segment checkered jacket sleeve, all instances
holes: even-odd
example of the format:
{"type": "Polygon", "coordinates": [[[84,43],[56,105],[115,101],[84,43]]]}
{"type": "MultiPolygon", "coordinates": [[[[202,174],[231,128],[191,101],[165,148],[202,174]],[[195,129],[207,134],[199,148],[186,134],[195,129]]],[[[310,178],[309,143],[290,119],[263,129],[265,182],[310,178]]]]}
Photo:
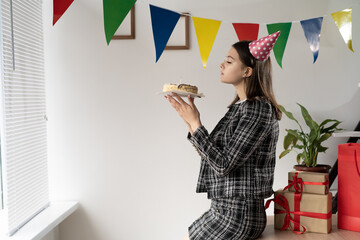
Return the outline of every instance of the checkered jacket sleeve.
{"type": "Polygon", "coordinates": [[[231,109],[218,124],[216,128],[226,132],[222,134],[222,139],[213,139],[213,136],[209,135],[204,126],[199,127],[193,134],[192,136],[188,136],[189,141],[197,148],[203,159],[205,159],[219,177],[226,176],[235,166],[239,167],[245,163],[257,147],[267,135],[271,128],[271,125],[274,120],[272,108],[270,103],[256,101],[245,103],[240,115],[236,117],[232,117],[231,109]]]}

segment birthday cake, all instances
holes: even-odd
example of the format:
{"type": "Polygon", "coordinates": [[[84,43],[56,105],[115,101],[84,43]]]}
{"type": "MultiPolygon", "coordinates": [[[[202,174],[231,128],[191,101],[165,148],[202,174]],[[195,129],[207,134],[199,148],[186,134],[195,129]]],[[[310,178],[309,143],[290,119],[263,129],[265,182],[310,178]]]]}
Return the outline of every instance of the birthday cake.
{"type": "Polygon", "coordinates": [[[195,86],[187,84],[164,84],[163,89],[162,91],[165,92],[178,91],[182,91],[191,93],[198,94],[198,88],[195,86]]]}

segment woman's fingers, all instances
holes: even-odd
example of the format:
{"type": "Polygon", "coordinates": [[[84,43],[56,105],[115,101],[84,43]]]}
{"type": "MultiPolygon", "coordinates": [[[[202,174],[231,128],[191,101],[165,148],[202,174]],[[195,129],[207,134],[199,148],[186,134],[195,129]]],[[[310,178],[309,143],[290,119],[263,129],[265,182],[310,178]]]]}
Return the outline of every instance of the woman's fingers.
{"type": "Polygon", "coordinates": [[[194,98],[189,95],[188,94],[188,98],[189,104],[193,109],[197,107],[195,105],[194,102],[194,98]]]}
{"type": "Polygon", "coordinates": [[[173,92],[171,97],[171,95],[167,95],[166,97],[174,108],[175,108],[175,110],[179,112],[179,111],[188,112],[190,109],[198,111],[194,103],[194,98],[189,95],[188,96],[189,104],[184,101],[178,94],[174,93],[173,92]]]}
{"type": "Polygon", "coordinates": [[[179,109],[180,105],[172,96],[168,95],[166,97],[174,109],[177,110],[179,109]]]}
{"type": "Polygon", "coordinates": [[[176,110],[180,110],[180,109],[184,110],[188,108],[189,106],[190,105],[186,103],[178,94],[174,93],[172,93],[173,97],[169,95],[168,95],[176,105],[177,106],[176,110]],[[175,96],[176,100],[174,98],[175,96]]]}
{"type": "Polygon", "coordinates": [[[186,104],[186,102],[177,94],[173,92],[172,91],[172,95],[178,100],[180,104],[186,104]]]}
{"type": "Polygon", "coordinates": [[[177,112],[181,118],[185,121],[188,126],[190,130],[188,131],[192,132],[192,129],[196,129],[200,123],[200,125],[201,125],[199,112],[196,107],[194,103],[194,98],[189,95],[188,97],[189,103],[189,104],[184,101],[178,94],[174,93],[172,95],[167,95],[166,98],[170,102],[172,106],[177,112]]]}
{"type": "Polygon", "coordinates": [[[198,110],[194,102],[194,98],[189,95],[188,98],[190,106],[194,111],[198,112],[198,110]]]}

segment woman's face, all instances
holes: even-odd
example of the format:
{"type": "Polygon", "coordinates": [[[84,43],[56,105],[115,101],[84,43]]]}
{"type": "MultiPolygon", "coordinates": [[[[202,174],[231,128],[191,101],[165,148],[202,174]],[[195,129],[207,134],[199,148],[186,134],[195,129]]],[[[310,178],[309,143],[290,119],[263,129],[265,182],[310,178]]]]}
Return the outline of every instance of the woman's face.
{"type": "Polygon", "coordinates": [[[245,77],[249,77],[252,73],[252,68],[248,67],[242,63],[237,52],[234,47],[231,47],[226,56],[224,62],[220,63],[221,75],[221,82],[236,85],[240,83],[245,77]]]}

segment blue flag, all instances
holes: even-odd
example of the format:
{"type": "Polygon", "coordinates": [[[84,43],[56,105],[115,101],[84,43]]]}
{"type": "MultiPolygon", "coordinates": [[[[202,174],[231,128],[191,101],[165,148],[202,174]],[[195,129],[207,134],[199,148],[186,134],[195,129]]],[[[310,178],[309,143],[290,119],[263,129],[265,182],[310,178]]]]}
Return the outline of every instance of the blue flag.
{"type": "Polygon", "coordinates": [[[171,11],[166,9],[160,8],[150,4],[150,9],[152,25],[154,41],[156,50],[156,62],[158,61],[167,44],[168,41],[181,15],[179,13],[171,11]]]}
{"type": "Polygon", "coordinates": [[[314,57],[314,64],[316,60],[317,60],[319,51],[320,43],[320,34],[322,25],[323,17],[317,17],[319,18],[314,18],[300,21],[302,27],[306,38],[314,57]]]}

